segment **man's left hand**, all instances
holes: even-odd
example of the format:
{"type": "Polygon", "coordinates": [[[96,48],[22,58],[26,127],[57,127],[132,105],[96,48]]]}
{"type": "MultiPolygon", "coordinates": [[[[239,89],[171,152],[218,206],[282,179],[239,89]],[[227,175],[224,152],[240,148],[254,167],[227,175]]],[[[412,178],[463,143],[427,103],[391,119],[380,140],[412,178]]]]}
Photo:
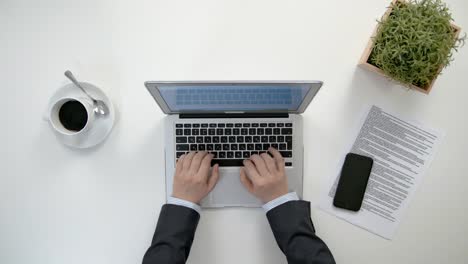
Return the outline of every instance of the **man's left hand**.
{"type": "Polygon", "coordinates": [[[211,162],[213,158],[213,154],[209,154],[204,151],[200,152],[191,152],[185,155],[182,155],[177,162],[173,186],[173,197],[199,204],[202,199],[214,188],[219,178],[219,165],[215,164],[210,172],[211,162]]]}

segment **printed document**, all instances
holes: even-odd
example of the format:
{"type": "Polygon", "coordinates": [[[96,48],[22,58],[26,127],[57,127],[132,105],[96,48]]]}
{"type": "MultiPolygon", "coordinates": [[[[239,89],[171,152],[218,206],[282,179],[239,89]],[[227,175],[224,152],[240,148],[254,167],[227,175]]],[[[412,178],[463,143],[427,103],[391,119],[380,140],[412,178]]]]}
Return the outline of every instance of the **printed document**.
{"type": "Polygon", "coordinates": [[[430,164],[443,137],[441,133],[387,112],[376,106],[371,106],[363,119],[362,124],[351,147],[342,153],[343,158],[336,173],[331,179],[329,184],[321,199],[320,208],[331,214],[380,236],[387,239],[392,239],[402,218],[403,214],[430,164]],[[357,212],[350,211],[334,207],[333,200],[345,155],[349,152],[359,154],[373,158],[374,162],[361,209],[357,212]]]}

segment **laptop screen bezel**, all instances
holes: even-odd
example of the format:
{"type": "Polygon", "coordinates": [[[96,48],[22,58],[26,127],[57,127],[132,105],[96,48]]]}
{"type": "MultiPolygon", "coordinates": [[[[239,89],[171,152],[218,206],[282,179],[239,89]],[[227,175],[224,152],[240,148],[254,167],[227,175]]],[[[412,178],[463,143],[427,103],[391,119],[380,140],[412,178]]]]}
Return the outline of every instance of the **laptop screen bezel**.
{"type": "Polygon", "coordinates": [[[303,113],[321,88],[324,82],[319,81],[146,81],[145,85],[147,89],[153,97],[161,109],[165,114],[206,113],[284,113],[284,112],[296,114],[303,113]],[[235,111],[229,110],[224,111],[216,110],[195,110],[173,111],[169,107],[162,96],[158,86],[162,85],[166,86],[191,85],[195,86],[210,85],[265,85],[265,86],[274,84],[275,85],[281,84],[288,85],[308,85],[308,91],[302,102],[296,110],[233,110],[235,111]]]}

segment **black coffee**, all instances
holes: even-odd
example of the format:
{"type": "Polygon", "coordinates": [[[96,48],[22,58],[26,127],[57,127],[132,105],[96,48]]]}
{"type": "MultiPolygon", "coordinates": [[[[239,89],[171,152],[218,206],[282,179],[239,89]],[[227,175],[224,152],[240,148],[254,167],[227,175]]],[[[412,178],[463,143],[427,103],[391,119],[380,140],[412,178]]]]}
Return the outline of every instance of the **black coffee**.
{"type": "Polygon", "coordinates": [[[76,131],[80,131],[85,127],[88,120],[88,115],[85,107],[79,101],[73,100],[67,102],[62,105],[59,111],[59,119],[61,123],[67,130],[76,131]]]}

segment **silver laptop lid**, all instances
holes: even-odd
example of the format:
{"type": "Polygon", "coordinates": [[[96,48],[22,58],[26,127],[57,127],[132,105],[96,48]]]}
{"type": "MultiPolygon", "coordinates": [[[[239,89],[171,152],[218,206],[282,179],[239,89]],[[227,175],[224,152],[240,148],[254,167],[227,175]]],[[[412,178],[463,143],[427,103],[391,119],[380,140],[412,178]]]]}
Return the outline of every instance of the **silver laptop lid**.
{"type": "Polygon", "coordinates": [[[315,96],[323,84],[321,81],[223,81],[186,81],[182,82],[172,81],[147,81],[145,85],[164,113],[168,114],[191,113],[267,113],[275,112],[303,113],[311,101],[315,96]]]}

